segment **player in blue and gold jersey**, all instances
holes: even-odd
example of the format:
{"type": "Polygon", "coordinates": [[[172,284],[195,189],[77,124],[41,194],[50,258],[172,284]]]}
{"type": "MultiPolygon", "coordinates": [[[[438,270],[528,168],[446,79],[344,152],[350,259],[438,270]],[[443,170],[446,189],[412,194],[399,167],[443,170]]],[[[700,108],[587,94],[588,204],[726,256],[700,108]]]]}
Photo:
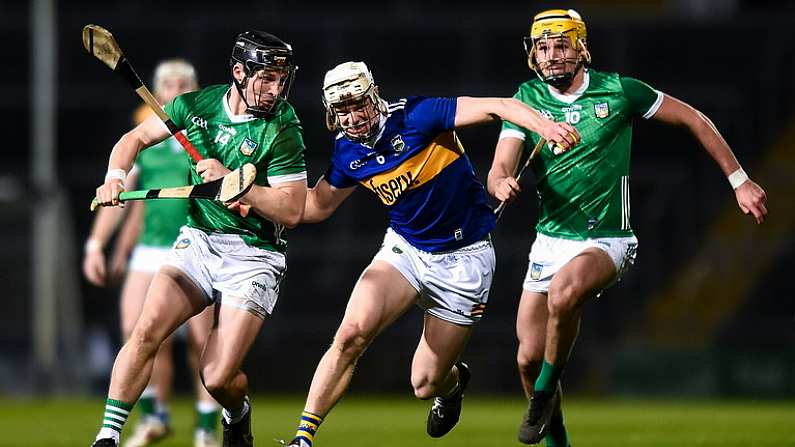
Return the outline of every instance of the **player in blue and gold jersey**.
{"type": "Polygon", "coordinates": [[[553,123],[517,100],[496,98],[437,98],[409,97],[390,104],[381,99],[369,69],[361,62],[344,62],[325,75],[323,93],[329,130],[338,131],[330,168],[308,193],[303,222],[319,222],[326,218],[360,185],[373,192],[389,211],[390,224],[380,250],[358,280],[331,347],[320,360],[292,446],[311,447],[318,426],[347,389],[357,360],[374,337],[416,303],[425,310],[424,330],[412,362],[411,382],[418,399],[435,399],[426,425],[429,436],[440,437],[449,432],[459,420],[463,393],[469,379],[468,367],[459,360],[474,325],[484,314],[495,265],[495,255],[488,235],[496,222],[485,191],[454,131],[459,127],[488,122],[499,117],[528,127],[565,148],[576,143],[579,137],[571,125],[553,123]]]}

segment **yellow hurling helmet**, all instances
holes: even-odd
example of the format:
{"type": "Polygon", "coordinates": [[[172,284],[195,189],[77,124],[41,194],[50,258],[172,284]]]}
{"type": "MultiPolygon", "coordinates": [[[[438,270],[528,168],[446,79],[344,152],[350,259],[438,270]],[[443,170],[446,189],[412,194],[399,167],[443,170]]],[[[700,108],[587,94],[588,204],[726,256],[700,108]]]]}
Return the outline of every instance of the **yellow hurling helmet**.
{"type": "Polygon", "coordinates": [[[559,88],[568,86],[577,72],[582,66],[591,62],[591,57],[586,45],[587,39],[587,33],[586,26],[580,15],[574,10],[553,9],[544,11],[536,15],[531,26],[530,35],[523,39],[525,50],[528,56],[528,65],[543,81],[559,88]],[[536,60],[537,44],[539,40],[562,37],[568,39],[571,47],[577,50],[579,55],[575,63],[574,71],[560,74],[545,76],[536,60]]]}

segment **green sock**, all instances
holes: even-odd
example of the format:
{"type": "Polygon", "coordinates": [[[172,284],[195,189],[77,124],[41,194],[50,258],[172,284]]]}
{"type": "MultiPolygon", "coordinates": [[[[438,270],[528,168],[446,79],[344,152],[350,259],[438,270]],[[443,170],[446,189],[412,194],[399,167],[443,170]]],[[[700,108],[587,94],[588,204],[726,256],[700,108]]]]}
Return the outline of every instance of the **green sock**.
{"type": "Polygon", "coordinates": [[[534,386],[534,391],[554,391],[562,372],[562,368],[557,367],[544,360],[541,371],[536,380],[534,386]]]}
{"type": "Polygon", "coordinates": [[[134,405],[132,404],[108,398],[106,400],[104,416],[102,425],[96,439],[109,438],[115,439],[118,442],[122,429],[134,405]]]}
{"type": "Polygon", "coordinates": [[[201,404],[197,406],[197,419],[196,428],[209,432],[216,432],[220,415],[220,410],[214,405],[212,409],[208,408],[203,408],[201,404]]]}
{"type": "Polygon", "coordinates": [[[156,416],[156,397],[154,393],[149,394],[145,391],[142,395],[138,401],[138,408],[142,419],[149,416],[156,416]]]}

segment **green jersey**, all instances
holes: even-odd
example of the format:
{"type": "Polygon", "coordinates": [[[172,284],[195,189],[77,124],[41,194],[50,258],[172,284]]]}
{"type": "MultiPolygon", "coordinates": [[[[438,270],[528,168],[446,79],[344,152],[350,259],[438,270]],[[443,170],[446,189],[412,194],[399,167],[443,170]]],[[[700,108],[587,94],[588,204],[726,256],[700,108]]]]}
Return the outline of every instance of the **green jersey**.
{"type": "MultiPolygon", "coordinates": [[[[146,189],[186,186],[190,169],[189,159],[180,145],[174,138],[169,138],[141,152],[137,158],[134,169],[138,172],[138,189],[146,189]]],[[[186,223],[188,204],[186,200],[153,200],[144,202],[144,214],[142,231],[139,237],[139,243],[144,245],[160,247],[170,247],[179,233],[179,228],[186,223]]]]}
{"type": "MultiPolygon", "coordinates": [[[[629,193],[629,172],[632,129],[632,119],[639,116],[649,118],[659,109],[663,95],[639,80],[587,69],[583,86],[572,94],[560,95],[539,79],[534,79],[521,85],[514,97],[536,109],[549,118],[558,122],[568,122],[577,129],[582,138],[580,143],[565,153],[556,156],[548,146],[543,147],[532,168],[536,176],[540,207],[539,220],[535,229],[540,233],[554,237],[579,240],[600,237],[631,236],[629,193]]],[[[504,122],[500,138],[513,137],[534,145],[539,136],[510,122],[504,122]]]]}
{"type": "MultiPolygon", "coordinates": [[[[204,158],[213,158],[232,171],[246,163],[253,163],[257,168],[256,184],[262,186],[273,186],[285,182],[306,179],[303,134],[302,128],[293,108],[288,102],[280,102],[272,117],[265,119],[256,118],[250,115],[233,115],[227,101],[230,85],[214,85],[201,90],[180,95],[164,108],[174,123],[185,131],[186,135],[204,158]]],[[[282,252],[287,248],[283,232],[284,227],[268,220],[253,212],[244,218],[237,213],[229,210],[221,203],[207,200],[190,200],[187,225],[208,233],[239,234],[248,245],[282,252]]],[[[191,168],[190,175],[191,184],[201,184],[203,179],[191,168]]]]}

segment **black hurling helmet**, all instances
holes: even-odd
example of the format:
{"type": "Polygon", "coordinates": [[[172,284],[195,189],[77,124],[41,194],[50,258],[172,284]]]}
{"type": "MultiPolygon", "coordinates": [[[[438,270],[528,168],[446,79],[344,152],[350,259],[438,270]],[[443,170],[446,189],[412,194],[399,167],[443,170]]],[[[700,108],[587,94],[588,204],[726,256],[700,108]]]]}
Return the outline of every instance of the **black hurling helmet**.
{"type": "Polygon", "coordinates": [[[282,101],[286,101],[297,67],[294,62],[292,47],[274,35],[261,31],[254,30],[241,33],[236,38],[230,60],[230,68],[237,63],[242,64],[245,76],[241,82],[233,77],[233,81],[240,95],[247,107],[247,112],[257,117],[266,118],[276,111],[282,101]],[[259,104],[256,98],[254,104],[250,104],[245,98],[244,91],[249,81],[256,72],[263,69],[284,72],[278,96],[272,104],[259,104]]]}

